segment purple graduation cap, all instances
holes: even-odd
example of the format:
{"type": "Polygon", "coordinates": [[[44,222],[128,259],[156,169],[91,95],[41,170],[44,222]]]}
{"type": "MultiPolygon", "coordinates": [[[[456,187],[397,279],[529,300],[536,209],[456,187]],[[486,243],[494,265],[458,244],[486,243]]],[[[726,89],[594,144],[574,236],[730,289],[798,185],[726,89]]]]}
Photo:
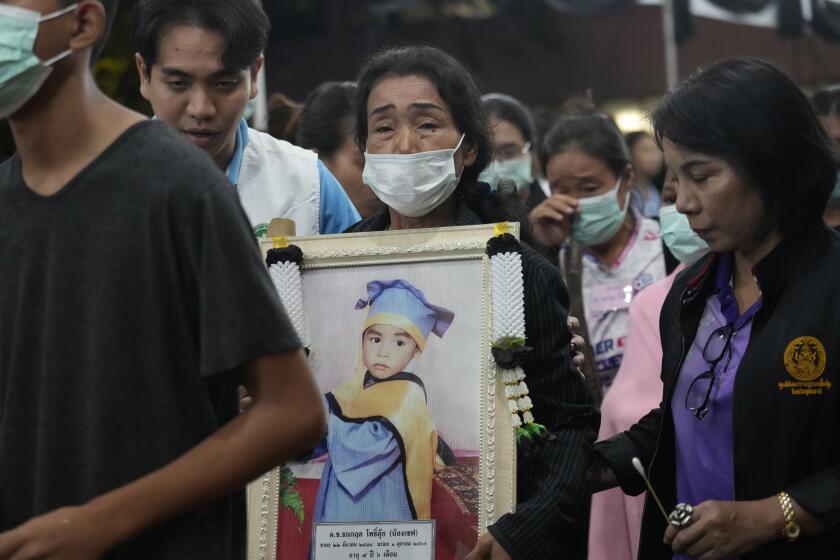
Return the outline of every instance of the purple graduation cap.
{"type": "Polygon", "coordinates": [[[369,313],[364,325],[364,331],[375,324],[385,324],[392,325],[405,331],[414,339],[421,351],[425,348],[426,342],[430,332],[442,338],[454,319],[454,313],[446,309],[429,303],[421,291],[405,280],[397,279],[388,281],[375,280],[367,284],[368,298],[359,300],[356,305],[356,310],[370,306],[369,313]]]}

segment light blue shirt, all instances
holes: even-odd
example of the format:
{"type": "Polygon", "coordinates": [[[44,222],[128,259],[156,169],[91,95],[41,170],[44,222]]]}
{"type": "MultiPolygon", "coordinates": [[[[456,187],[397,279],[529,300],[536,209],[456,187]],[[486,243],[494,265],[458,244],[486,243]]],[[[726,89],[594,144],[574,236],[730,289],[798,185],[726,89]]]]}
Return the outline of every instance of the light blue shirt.
{"type": "MultiPolygon", "coordinates": [[[[318,160],[317,162],[320,184],[319,234],[325,234],[341,233],[361,220],[361,216],[353,205],[345,191],[330,171],[318,160]]],[[[227,174],[229,180],[235,187],[239,181],[244,151],[248,144],[249,138],[248,125],[246,120],[242,118],[237,133],[234,154],[228,167],[227,174]]]]}
{"type": "Polygon", "coordinates": [[[346,192],[330,171],[329,171],[319,159],[317,163],[320,177],[320,234],[340,233],[361,221],[361,217],[349,198],[346,192]]]}
{"type": "Polygon", "coordinates": [[[246,120],[242,119],[237,131],[235,143],[235,149],[231,160],[227,170],[227,175],[229,180],[232,185],[237,186],[239,182],[244,151],[248,144],[249,140],[248,125],[246,120]]]}

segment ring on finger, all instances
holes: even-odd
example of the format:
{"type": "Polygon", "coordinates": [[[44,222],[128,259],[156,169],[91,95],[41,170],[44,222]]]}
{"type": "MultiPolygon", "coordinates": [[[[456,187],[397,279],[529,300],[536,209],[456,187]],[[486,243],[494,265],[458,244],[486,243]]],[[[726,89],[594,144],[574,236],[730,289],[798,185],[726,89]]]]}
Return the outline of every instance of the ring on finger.
{"type": "Polygon", "coordinates": [[[674,526],[681,529],[689,526],[693,520],[693,508],[691,505],[683,503],[679,503],[669,515],[669,522],[674,526]]]}

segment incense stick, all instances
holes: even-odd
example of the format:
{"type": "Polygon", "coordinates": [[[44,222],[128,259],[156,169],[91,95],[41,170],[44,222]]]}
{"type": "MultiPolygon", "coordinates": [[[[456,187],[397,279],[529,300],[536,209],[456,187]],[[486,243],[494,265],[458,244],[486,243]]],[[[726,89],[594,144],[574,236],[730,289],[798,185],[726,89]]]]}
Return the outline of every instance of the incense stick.
{"type": "Polygon", "coordinates": [[[670,524],[670,520],[658,496],[654,490],[650,482],[645,473],[644,468],[641,462],[637,457],[633,457],[632,462],[633,466],[645,482],[650,493],[656,502],[665,520],[666,524],[670,524]]]}

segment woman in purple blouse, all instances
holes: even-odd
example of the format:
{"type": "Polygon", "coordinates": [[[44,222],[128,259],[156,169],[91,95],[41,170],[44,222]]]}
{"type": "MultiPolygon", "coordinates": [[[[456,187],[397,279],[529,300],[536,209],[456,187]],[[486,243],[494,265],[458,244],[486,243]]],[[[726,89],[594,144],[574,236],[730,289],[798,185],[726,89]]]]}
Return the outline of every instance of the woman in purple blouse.
{"type": "Polygon", "coordinates": [[[693,75],[665,97],[653,115],[654,128],[668,167],[678,178],[676,207],[714,251],[677,277],[660,313],[664,393],[660,406],[627,431],[597,444],[589,481],[593,491],[619,486],[631,496],[644,492],[644,482],[631,465],[632,457],[639,457],[666,509],[687,503],[691,512],[683,527],[667,523],[651,499],[646,503],[640,538],[639,559],[699,558],[705,560],[728,558],[794,559],[835,557],[840,549],[840,315],[840,241],[820,220],[836,177],[838,154],[821,127],[806,97],[788,77],[768,63],[748,57],[721,61],[693,75]]]}

